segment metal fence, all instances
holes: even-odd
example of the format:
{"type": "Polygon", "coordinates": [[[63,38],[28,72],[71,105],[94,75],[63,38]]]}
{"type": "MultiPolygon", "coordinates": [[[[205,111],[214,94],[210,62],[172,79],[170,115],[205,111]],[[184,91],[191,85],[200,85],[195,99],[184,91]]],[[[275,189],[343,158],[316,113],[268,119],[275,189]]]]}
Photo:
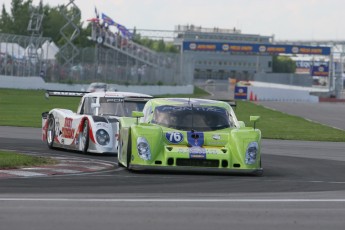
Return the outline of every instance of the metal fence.
{"type": "Polygon", "coordinates": [[[161,53],[157,54],[163,61],[157,65],[150,65],[135,56],[127,54],[103,45],[97,45],[91,48],[81,48],[79,56],[74,59],[72,65],[63,65],[59,64],[59,53],[51,47],[52,45],[49,38],[34,38],[27,36],[0,34],[0,40],[1,44],[0,51],[0,75],[15,76],[40,76],[47,82],[78,83],[104,82],[113,84],[132,85],[184,85],[192,83],[193,79],[193,70],[194,65],[191,57],[187,55],[161,53]]]}
{"type": "Polygon", "coordinates": [[[40,72],[43,65],[42,58],[45,54],[42,52],[42,48],[43,44],[47,42],[49,43],[50,39],[43,37],[33,37],[16,35],[8,34],[0,34],[0,74],[4,75],[19,76],[37,76],[40,72]]]}

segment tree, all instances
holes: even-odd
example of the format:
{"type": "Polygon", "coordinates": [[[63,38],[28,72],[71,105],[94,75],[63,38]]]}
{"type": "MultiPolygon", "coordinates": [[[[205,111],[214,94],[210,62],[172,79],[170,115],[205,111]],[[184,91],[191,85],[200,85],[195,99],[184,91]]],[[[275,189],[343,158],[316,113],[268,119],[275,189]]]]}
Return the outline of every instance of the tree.
{"type": "Polygon", "coordinates": [[[24,0],[12,0],[11,5],[11,12],[13,25],[12,29],[12,33],[20,35],[27,35],[27,28],[31,15],[31,11],[33,10],[32,5],[32,0],[22,1],[24,0]]]}
{"type": "Polygon", "coordinates": [[[159,40],[156,44],[157,44],[156,46],[157,48],[155,49],[159,52],[165,52],[166,50],[166,44],[165,44],[163,39],[159,40]]]}
{"type": "Polygon", "coordinates": [[[273,72],[278,73],[295,73],[296,69],[296,64],[290,57],[284,56],[279,56],[275,55],[274,57],[273,55],[273,63],[272,68],[273,72]]]}
{"type": "Polygon", "coordinates": [[[9,33],[11,32],[12,24],[13,23],[11,18],[7,11],[6,10],[5,6],[3,3],[2,8],[0,20],[0,32],[3,33],[9,33]]]}
{"type": "Polygon", "coordinates": [[[66,24],[66,20],[65,19],[61,13],[61,6],[53,7],[52,9],[49,5],[45,5],[44,8],[44,17],[42,25],[43,27],[43,36],[46,37],[51,37],[53,41],[57,44],[61,43],[61,41],[60,28],[61,28],[66,24]]]}
{"type": "Polygon", "coordinates": [[[142,38],[140,34],[141,33],[135,33],[135,35],[133,39],[134,42],[153,50],[157,52],[163,52],[174,53],[178,53],[178,50],[172,43],[168,43],[163,40],[164,39],[156,40],[155,40],[147,38],[142,38]]]}

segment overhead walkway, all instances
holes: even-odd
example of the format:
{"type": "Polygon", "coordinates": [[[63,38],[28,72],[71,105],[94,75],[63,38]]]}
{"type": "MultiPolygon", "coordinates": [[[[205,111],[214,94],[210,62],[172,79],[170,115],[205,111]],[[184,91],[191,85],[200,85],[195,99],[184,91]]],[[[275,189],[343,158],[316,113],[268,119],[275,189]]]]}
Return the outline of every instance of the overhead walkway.
{"type": "Polygon", "coordinates": [[[171,61],[166,55],[157,53],[157,52],[151,50],[146,47],[132,41],[118,34],[114,34],[114,33],[101,27],[98,23],[93,23],[92,28],[92,40],[109,48],[115,50],[136,60],[140,62],[149,66],[158,68],[159,67],[167,68],[171,63],[171,61]]]}

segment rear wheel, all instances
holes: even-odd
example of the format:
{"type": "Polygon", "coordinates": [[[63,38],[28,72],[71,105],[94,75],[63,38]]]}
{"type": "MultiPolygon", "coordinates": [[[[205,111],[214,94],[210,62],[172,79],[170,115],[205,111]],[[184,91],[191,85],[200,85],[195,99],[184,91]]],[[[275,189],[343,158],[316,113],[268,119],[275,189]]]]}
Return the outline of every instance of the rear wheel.
{"type": "Polygon", "coordinates": [[[55,148],[53,147],[55,135],[55,120],[53,116],[51,115],[48,120],[48,127],[46,133],[46,141],[49,148],[51,149],[55,148]]]}
{"type": "Polygon", "coordinates": [[[83,128],[82,132],[79,136],[79,150],[83,153],[87,153],[88,148],[89,144],[89,127],[88,120],[85,120],[84,125],[83,123],[83,128]]]}

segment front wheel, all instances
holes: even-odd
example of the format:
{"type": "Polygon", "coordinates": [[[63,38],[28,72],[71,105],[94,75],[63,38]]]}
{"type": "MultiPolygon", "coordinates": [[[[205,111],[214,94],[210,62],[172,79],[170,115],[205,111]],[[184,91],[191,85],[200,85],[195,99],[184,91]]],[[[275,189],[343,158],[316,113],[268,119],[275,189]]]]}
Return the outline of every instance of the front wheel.
{"type": "Polygon", "coordinates": [[[132,149],[131,132],[129,128],[128,136],[127,151],[127,169],[130,169],[130,166],[132,154],[131,147],[132,149]]]}
{"type": "Polygon", "coordinates": [[[55,120],[53,116],[51,115],[48,120],[48,127],[46,133],[46,141],[49,148],[51,149],[55,148],[53,147],[55,135],[55,120]]]}
{"type": "Polygon", "coordinates": [[[87,153],[88,148],[89,144],[89,127],[88,120],[85,120],[84,124],[83,125],[83,129],[80,135],[79,136],[79,150],[83,153],[87,153]]]}
{"type": "Polygon", "coordinates": [[[122,147],[123,143],[121,142],[123,142],[121,138],[118,140],[118,152],[117,156],[118,162],[118,167],[124,167],[122,163],[121,162],[122,158],[121,160],[122,156],[122,147]]]}

